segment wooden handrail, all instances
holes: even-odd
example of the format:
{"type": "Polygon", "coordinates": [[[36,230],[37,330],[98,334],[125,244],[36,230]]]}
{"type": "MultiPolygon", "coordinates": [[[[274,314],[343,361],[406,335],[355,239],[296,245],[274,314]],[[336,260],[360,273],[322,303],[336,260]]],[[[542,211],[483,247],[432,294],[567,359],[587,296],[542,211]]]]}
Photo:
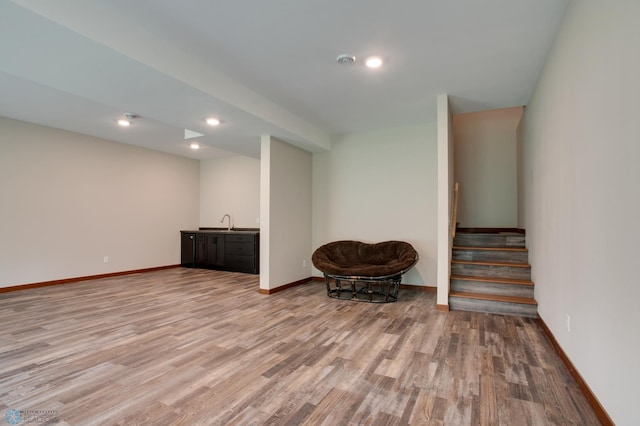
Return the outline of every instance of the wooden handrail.
{"type": "Polygon", "coordinates": [[[458,199],[459,185],[457,181],[454,185],[453,204],[451,225],[451,237],[455,239],[457,225],[456,227],[457,215],[458,199]]]}

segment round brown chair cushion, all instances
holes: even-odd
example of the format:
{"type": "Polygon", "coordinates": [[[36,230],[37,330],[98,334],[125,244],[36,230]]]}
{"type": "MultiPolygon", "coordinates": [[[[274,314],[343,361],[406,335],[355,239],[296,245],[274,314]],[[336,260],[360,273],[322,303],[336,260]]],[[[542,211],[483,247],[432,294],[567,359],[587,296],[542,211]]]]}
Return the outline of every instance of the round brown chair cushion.
{"type": "Polygon", "coordinates": [[[329,275],[369,277],[373,278],[401,274],[416,263],[418,255],[411,244],[401,241],[389,241],[371,244],[349,240],[330,242],[316,249],[312,256],[312,261],[315,267],[322,272],[329,275]]]}

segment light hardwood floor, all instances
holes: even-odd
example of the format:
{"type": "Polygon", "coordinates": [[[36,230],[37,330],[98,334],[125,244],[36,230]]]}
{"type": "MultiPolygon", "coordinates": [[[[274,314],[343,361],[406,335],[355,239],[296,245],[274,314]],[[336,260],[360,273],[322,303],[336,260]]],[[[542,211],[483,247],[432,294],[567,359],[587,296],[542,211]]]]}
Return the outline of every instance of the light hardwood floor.
{"type": "Polygon", "coordinates": [[[0,294],[0,422],[9,409],[53,412],[51,424],[87,425],[180,424],[185,425],[284,424],[366,424],[501,425],[600,424],[538,325],[533,319],[464,312],[435,312],[435,293],[400,290],[398,302],[384,305],[328,299],[323,283],[310,283],[267,296],[258,294],[258,276],[193,269],[174,269],[0,294]]]}

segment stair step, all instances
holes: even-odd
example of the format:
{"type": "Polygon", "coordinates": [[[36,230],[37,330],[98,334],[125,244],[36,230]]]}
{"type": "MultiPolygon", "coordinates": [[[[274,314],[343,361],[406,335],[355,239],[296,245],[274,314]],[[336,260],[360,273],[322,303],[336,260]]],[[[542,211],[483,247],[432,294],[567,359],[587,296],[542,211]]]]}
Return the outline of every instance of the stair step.
{"type": "Polygon", "coordinates": [[[531,270],[530,265],[521,263],[497,262],[461,261],[452,260],[451,265],[451,275],[457,275],[481,277],[514,279],[531,280],[531,270]]]}
{"type": "Polygon", "coordinates": [[[516,262],[490,261],[472,261],[452,259],[452,264],[476,265],[481,266],[501,266],[521,268],[529,268],[532,266],[528,263],[516,262]]]}
{"type": "Polygon", "coordinates": [[[513,296],[493,295],[482,294],[478,293],[460,292],[450,292],[450,297],[458,297],[463,298],[502,302],[535,305],[537,306],[537,301],[532,298],[517,297],[513,296]]]}
{"type": "Polygon", "coordinates": [[[534,286],[533,280],[525,279],[510,278],[490,277],[483,277],[463,275],[456,275],[451,275],[451,280],[456,280],[477,281],[493,283],[507,284],[514,285],[530,286],[534,286]]]}
{"type": "Polygon", "coordinates": [[[534,294],[534,283],[530,280],[480,277],[452,275],[450,282],[450,288],[451,292],[476,293],[498,295],[522,297],[532,298],[534,294]]]}
{"type": "Polygon", "coordinates": [[[534,298],[473,293],[469,292],[459,292],[451,291],[449,297],[449,305],[452,310],[460,310],[522,316],[533,317],[537,317],[537,303],[534,298]]]}
{"type": "Polygon", "coordinates": [[[486,227],[478,227],[480,228],[472,227],[457,227],[457,232],[459,233],[472,234],[476,233],[487,234],[513,233],[523,235],[527,234],[525,230],[521,228],[505,227],[490,228],[486,227]]]}
{"type": "Polygon", "coordinates": [[[526,248],[500,247],[484,247],[462,246],[453,246],[452,258],[456,260],[473,261],[497,261],[519,263],[526,263],[528,260],[528,251],[526,248]]]}
{"type": "Polygon", "coordinates": [[[528,249],[525,247],[493,247],[471,246],[453,246],[452,248],[455,250],[471,250],[494,251],[503,251],[524,252],[528,252],[528,249]]]}
{"type": "Polygon", "coordinates": [[[505,232],[503,233],[457,233],[454,239],[454,245],[457,246],[490,247],[514,247],[525,248],[525,234],[505,232]]]}

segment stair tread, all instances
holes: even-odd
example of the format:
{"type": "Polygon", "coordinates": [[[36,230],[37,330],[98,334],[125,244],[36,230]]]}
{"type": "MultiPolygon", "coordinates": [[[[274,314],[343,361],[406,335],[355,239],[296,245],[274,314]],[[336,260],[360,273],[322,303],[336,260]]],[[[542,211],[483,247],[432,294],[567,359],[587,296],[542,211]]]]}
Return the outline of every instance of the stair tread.
{"type": "Polygon", "coordinates": [[[513,278],[509,278],[487,277],[478,276],[458,275],[454,274],[450,276],[451,280],[457,279],[455,280],[477,281],[498,283],[505,284],[509,284],[529,286],[533,286],[535,284],[530,280],[521,279],[513,278]]]}
{"type": "Polygon", "coordinates": [[[535,299],[531,298],[512,296],[508,296],[489,294],[478,293],[458,292],[453,291],[449,293],[449,297],[457,297],[471,299],[476,299],[481,300],[503,302],[524,304],[533,305],[537,305],[537,301],[535,299]]]}
{"type": "Polygon", "coordinates": [[[455,250],[467,250],[490,251],[502,251],[523,252],[527,252],[528,250],[527,248],[519,247],[492,247],[470,246],[453,246],[452,249],[455,250]]]}
{"type": "Polygon", "coordinates": [[[471,261],[454,259],[450,262],[453,264],[467,264],[471,265],[492,266],[505,266],[516,267],[529,268],[532,266],[527,263],[513,262],[481,261],[471,261]]]}
{"type": "Polygon", "coordinates": [[[512,228],[474,228],[458,227],[456,233],[456,234],[471,235],[516,235],[525,236],[526,232],[522,229],[512,228]]]}

